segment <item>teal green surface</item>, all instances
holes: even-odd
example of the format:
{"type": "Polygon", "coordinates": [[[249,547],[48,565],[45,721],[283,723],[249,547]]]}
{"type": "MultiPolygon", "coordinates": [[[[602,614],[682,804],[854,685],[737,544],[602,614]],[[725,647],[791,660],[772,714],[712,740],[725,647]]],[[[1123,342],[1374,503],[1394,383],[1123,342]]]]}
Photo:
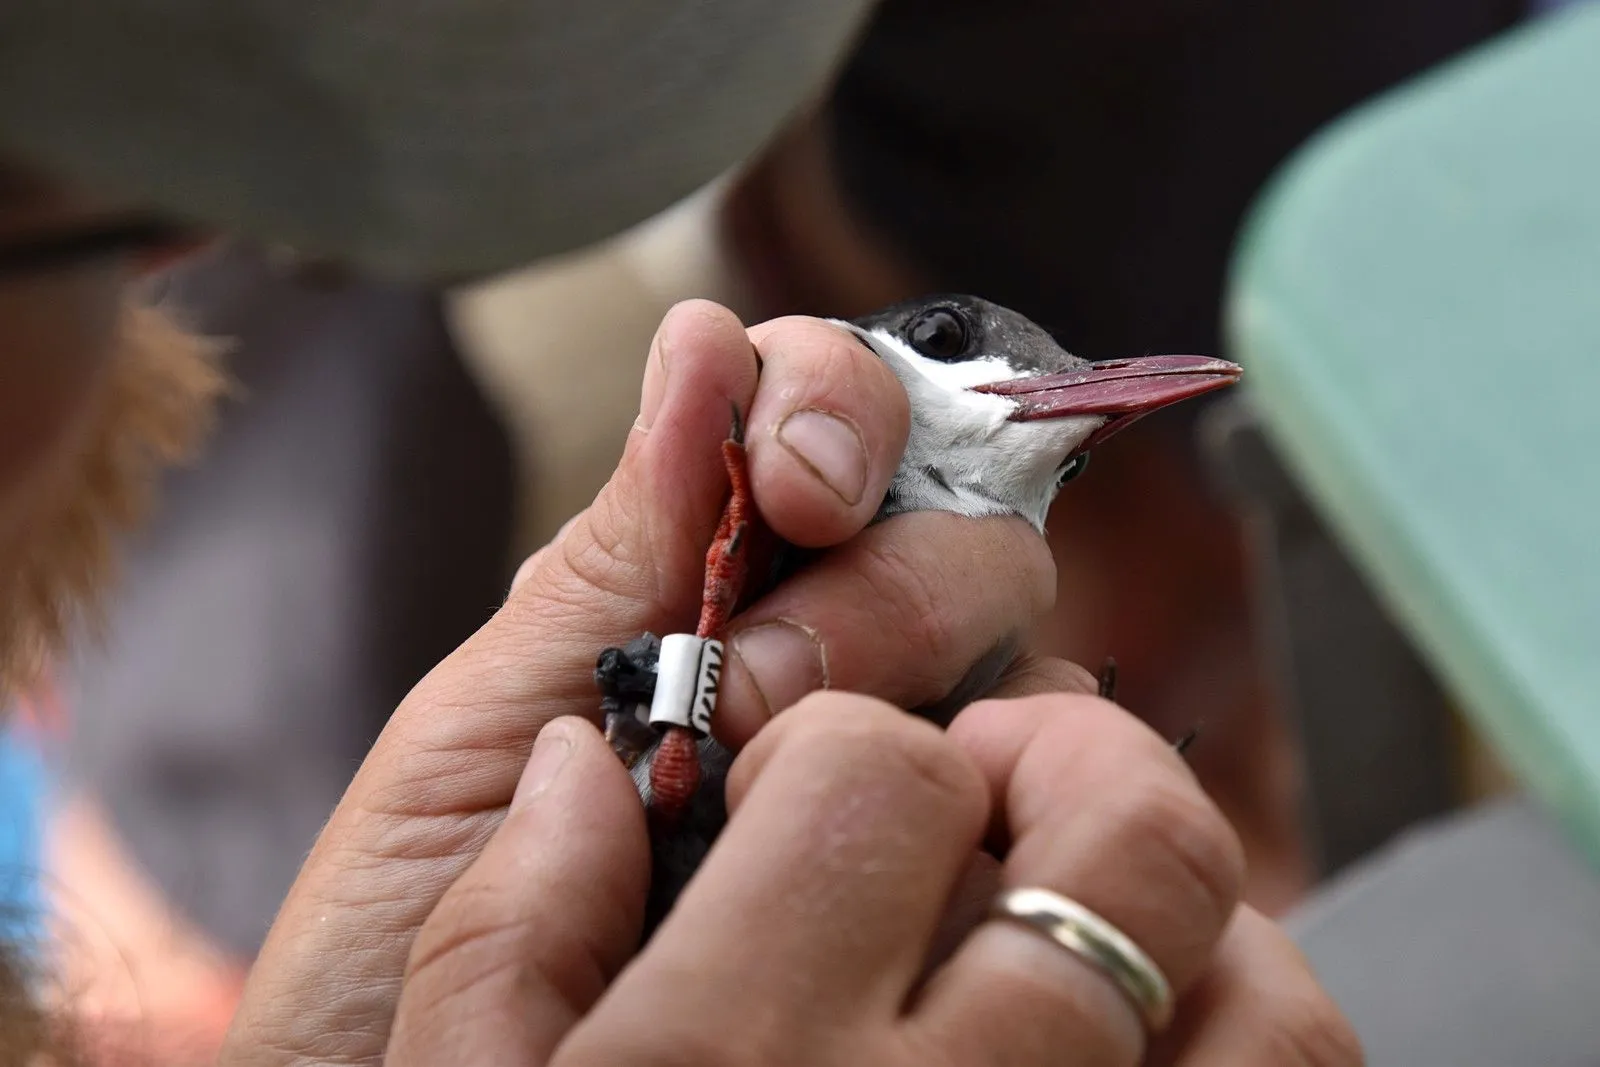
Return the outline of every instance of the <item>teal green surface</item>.
{"type": "Polygon", "coordinates": [[[1325,131],[1280,174],[1241,237],[1228,311],[1231,342],[1270,434],[1340,537],[1440,674],[1527,785],[1555,807],[1600,861],[1600,9],[1590,6],[1519,31],[1353,114],[1325,131]]]}

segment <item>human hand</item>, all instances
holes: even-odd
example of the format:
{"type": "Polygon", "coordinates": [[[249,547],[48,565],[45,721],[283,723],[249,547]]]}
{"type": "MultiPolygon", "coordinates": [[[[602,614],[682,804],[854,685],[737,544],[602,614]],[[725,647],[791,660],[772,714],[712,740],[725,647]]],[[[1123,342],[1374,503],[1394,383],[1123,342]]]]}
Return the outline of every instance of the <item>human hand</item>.
{"type": "MultiPolygon", "coordinates": [[[[1353,1034],[1284,933],[1238,902],[1244,864],[1236,837],[1171,746],[1118,707],[1086,695],[981,701],[958,716],[947,734],[878,701],[840,694],[817,694],[764,730],[736,761],[728,785],[732,816],[724,835],[654,938],[620,976],[648,876],[638,861],[642,831],[625,781],[591,726],[564,720],[540,740],[518,803],[480,859],[446,895],[420,934],[394,1028],[388,1064],[728,1064],[992,1064],[1353,1067],[1363,1059],[1353,1034]],[[1040,887],[1076,900],[1131,937],[1169,981],[1179,1004],[1171,1027],[1149,1041],[1139,1014],[1108,977],[1044,936],[1008,921],[983,921],[998,889],[1040,887]],[[604,899],[606,908],[567,912],[547,908],[549,856],[581,833],[597,860],[572,895],[604,899]],[[583,942],[589,967],[553,970],[548,940],[583,942]],[[543,778],[558,751],[567,758],[553,778],[543,778]],[[598,833],[602,808],[613,811],[609,833],[598,833]]],[[[1025,691],[1073,676],[1045,660],[1006,687],[1025,691]]]]}
{"type": "MultiPolygon", "coordinates": [[[[598,651],[641,633],[690,629],[699,610],[704,555],[727,491],[718,454],[734,403],[747,412],[753,493],[766,525],[791,542],[832,551],[733,620],[717,728],[722,740],[737,748],[776,712],[819,687],[847,688],[911,707],[938,699],[961,679],[967,667],[1049,605],[1054,569],[1042,540],[1019,519],[968,520],[945,514],[912,514],[866,529],[904,448],[909,419],[906,396],[890,371],[846,335],[815,320],[785,319],[747,331],[726,310],[694,302],[667,315],[648,359],[639,417],[616,475],[586,512],[525,564],[503,609],[415,688],[397,710],[322,834],[257,958],[222,1063],[380,1063],[415,933],[500,825],[539,731],[558,715],[597,716],[592,672],[598,651]]],[[[564,773],[585,784],[548,850],[528,859],[526,890],[539,885],[535,910],[562,921],[522,930],[529,967],[565,978],[579,1015],[636,946],[637,934],[596,947],[585,932],[632,914],[629,899],[592,891],[596,885],[630,885],[614,865],[644,863],[643,816],[634,793],[604,790],[627,779],[615,758],[571,739],[573,757],[564,773]]]]}

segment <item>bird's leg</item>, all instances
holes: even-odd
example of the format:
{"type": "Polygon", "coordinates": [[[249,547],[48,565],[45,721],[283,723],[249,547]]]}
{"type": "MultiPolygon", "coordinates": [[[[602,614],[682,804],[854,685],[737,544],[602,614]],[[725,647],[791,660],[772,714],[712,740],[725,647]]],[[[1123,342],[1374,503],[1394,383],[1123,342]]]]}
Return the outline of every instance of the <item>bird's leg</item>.
{"type": "Polygon", "coordinates": [[[748,570],[744,552],[753,506],[747,467],[743,420],[735,406],[730,436],[722,445],[722,458],[730,481],[730,496],[724,508],[716,535],[707,553],[702,611],[697,629],[698,636],[718,637],[733,613],[742,594],[748,570]]]}
{"type": "MultiPolygon", "coordinates": [[[[722,443],[722,456],[731,487],[716,533],[707,553],[702,608],[695,636],[718,640],[737,606],[748,572],[744,549],[753,507],[746,461],[743,419],[734,405],[730,437],[722,443]]],[[[675,826],[682,817],[702,781],[697,739],[693,731],[683,726],[668,726],[650,766],[650,816],[660,825],[675,826]]]]}
{"type": "MultiPolygon", "coordinates": [[[[661,642],[654,634],[645,634],[625,647],[604,649],[598,660],[594,676],[602,694],[601,707],[607,741],[630,770],[659,739],[666,743],[656,759],[666,758],[661,771],[665,792],[652,792],[660,801],[653,805],[668,814],[691,795],[699,776],[689,737],[664,737],[648,724],[648,712],[654,695],[661,642]]],[[[729,438],[722,444],[722,456],[731,490],[707,553],[702,608],[696,635],[704,637],[718,637],[736,608],[748,577],[745,544],[754,505],[747,471],[743,418],[735,405],[729,438]]]]}

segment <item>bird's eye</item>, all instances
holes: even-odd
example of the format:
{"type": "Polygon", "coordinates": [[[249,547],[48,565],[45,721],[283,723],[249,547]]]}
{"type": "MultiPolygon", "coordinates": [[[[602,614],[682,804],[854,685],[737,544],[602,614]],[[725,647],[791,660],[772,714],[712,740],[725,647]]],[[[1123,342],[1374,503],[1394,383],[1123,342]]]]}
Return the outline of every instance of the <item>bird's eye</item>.
{"type": "Polygon", "coordinates": [[[1089,453],[1081,453],[1066,461],[1063,465],[1057,479],[1057,488],[1059,489],[1082,474],[1089,461],[1089,453]]]}
{"type": "Polygon", "coordinates": [[[966,353],[969,337],[966,321],[956,312],[947,308],[934,308],[922,313],[910,323],[906,337],[918,353],[928,358],[944,362],[956,360],[966,353]]]}

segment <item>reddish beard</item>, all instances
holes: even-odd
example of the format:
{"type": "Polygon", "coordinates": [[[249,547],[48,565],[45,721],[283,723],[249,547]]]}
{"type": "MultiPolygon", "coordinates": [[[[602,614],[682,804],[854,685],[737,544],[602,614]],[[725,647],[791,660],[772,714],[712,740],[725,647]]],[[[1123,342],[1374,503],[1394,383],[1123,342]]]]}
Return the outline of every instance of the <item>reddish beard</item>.
{"type": "Polygon", "coordinates": [[[149,508],[161,470],[191,457],[209,430],[216,401],[226,384],[218,365],[219,344],[185,331],[165,310],[127,298],[120,312],[113,352],[86,417],[66,436],[27,500],[29,518],[9,543],[0,544],[0,698],[34,681],[48,661],[83,623],[92,627],[100,621],[98,598],[114,579],[117,537],[136,525],[149,508]]]}

